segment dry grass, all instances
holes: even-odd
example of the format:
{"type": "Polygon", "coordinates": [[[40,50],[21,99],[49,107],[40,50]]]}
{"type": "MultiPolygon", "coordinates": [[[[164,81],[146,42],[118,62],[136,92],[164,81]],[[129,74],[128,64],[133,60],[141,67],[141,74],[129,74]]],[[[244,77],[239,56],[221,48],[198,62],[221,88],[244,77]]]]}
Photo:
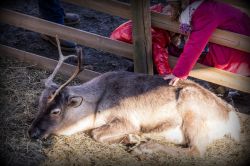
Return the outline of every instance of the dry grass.
{"type": "MultiPolygon", "coordinates": [[[[160,152],[145,154],[128,153],[123,145],[112,145],[97,143],[83,133],[81,133],[68,137],[52,137],[44,141],[31,141],[27,136],[27,130],[37,111],[37,99],[43,88],[43,84],[39,81],[49,75],[47,72],[35,68],[36,66],[5,58],[0,56],[0,75],[1,81],[0,92],[1,96],[0,101],[0,130],[1,134],[0,138],[1,142],[0,147],[1,160],[6,165],[82,165],[245,165],[249,157],[250,151],[249,142],[250,144],[250,128],[249,126],[250,116],[241,114],[242,132],[242,138],[240,144],[235,143],[232,139],[226,138],[217,141],[209,146],[204,158],[188,156],[181,153],[177,157],[167,153],[160,152]]],[[[239,110],[246,113],[250,109],[249,105],[238,105],[239,110]]],[[[174,146],[163,142],[158,142],[165,145],[173,147],[174,146]]],[[[61,76],[58,80],[60,82],[61,76]]],[[[175,147],[181,149],[180,147],[175,147]]]]}

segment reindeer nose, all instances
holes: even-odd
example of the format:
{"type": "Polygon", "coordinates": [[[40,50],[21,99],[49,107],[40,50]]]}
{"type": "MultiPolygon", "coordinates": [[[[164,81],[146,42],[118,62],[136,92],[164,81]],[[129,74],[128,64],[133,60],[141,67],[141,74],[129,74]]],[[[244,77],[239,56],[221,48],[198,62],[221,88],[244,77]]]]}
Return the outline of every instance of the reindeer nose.
{"type": "Polygon", "coordinates": [[[41,130],[38,128],[37,127],[29,129],[28,133],[29,133],[30,138],[34,139],[38,139],[41,133],[41,130]]]}

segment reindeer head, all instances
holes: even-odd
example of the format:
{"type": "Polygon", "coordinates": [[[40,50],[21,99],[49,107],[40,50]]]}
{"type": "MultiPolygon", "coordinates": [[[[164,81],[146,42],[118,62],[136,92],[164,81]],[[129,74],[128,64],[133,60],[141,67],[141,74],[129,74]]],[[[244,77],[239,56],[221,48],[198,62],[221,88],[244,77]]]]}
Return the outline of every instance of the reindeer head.
{"type": "Polygon", "coordinates": [[[82,102],[83,98],[74,94],[72,94],[71,90],[67,86],[77,75],[81,71],[82,55],[82,51],[80,47],[76,49],[78,57],[78,66],[73,75],[63,85],[59,86],[52,81],[61,66],[65,60],[71,57],[77,57],[74,55],[63,56],[61,51],[60,44],[58,37],[56,36],[57,43],[59,54],[59,60],[57,65],[53,72],[45,81],[45,88],[42,93],[40,97],[39,104],[39,111],[37,116],[30,127],[28,132],[31,138],[37,139],[40,138],[44,138],[53,133],[55,134],[64,126],[63,121],[65,117],[68,110],[73,109],[80,106],[82,102]]]}

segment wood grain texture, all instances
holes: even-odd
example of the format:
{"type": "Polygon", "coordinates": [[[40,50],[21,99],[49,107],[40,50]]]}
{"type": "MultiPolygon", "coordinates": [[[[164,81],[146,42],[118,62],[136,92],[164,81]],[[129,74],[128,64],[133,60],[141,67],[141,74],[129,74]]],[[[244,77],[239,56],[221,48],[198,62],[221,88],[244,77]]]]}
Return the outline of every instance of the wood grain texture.
{"type": "Polygon", "coordinates": [[[150,1],[146,0],[136,0],[132,1],[132,9],[131,7],[132,14],[133,34],[134,55],[134,68],[135,72],[151,74],[152,76],[153,72],[152,49],[152,45],[151,26],[150,3],[150,1]]]}

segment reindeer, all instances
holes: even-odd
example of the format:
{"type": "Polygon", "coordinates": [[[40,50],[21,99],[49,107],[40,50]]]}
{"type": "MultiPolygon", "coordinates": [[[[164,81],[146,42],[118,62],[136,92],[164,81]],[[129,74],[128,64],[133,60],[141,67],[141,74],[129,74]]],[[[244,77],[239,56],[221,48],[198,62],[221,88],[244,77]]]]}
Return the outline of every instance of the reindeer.
{"type": "Polygon", "coordinates": [[[60,59],[54,71],[45,82],[45,88],[40,96],[39,105],[39,111],[28,132],[31,138],[37,139],[46,137],[52,134],[59,135],[71,135],[75,133],[89,131],[93,139],[99,142],[116,143],[120,142],[130,134],[151,134],[156,135],[165,140],[180,145],[187,145],[198,152],[202,155],[206,150],[207,145],[217,139],[221,138],[225,135],[230,135],[234,140],[239,141],[240,129],[239,119],[234,108],[211,92],[192,81],[188,80],[183,80],[178,82],[177,86],[171,86],[167,84],[170,82],[157,75],[152,76],[150,75],[120,71],[108,72],[97,77],[81,85],[73,86],[67,86],[77,75],[81,70],[82,52],[81,48],[77,48],[78,62],[78,67],[70,79],[60,86],[54,83],[53,79],[65,59],[72,57],[76,57],[75,55],[63,56],[58,38],[57,42],[60,59]]]}

